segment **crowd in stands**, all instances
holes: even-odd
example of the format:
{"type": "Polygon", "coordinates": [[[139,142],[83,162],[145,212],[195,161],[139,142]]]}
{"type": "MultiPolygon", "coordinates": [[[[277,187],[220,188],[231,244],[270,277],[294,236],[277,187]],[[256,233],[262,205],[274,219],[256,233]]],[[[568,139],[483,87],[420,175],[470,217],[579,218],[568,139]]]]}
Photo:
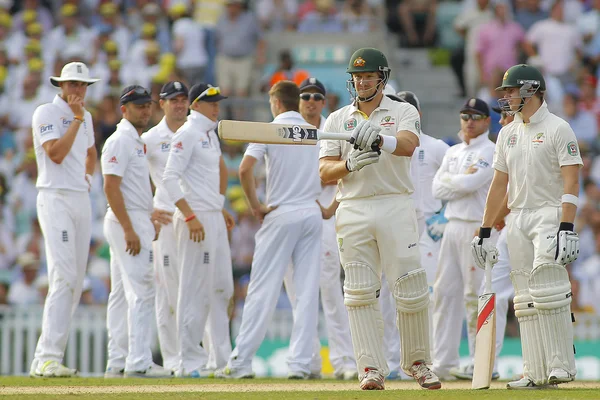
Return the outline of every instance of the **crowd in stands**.
{"type": "MultiPolygon", "coordinates": [[[[89,88],[84,106],[93,113],[98,151],[121,118],[118,106],[119,94],[125,85],[138,84],[150,89],[157,100],[161,85],[172,79],[194,84],[201,81],[220,86],[224,95],[240,98],[263,94],[278,79],[301,81],[311,72],[295,69],[291,53],[282,51],[276,73],[257,80],[268,57],[264,32],[366,33],[384,28],[399,35],[402,47],[436,47],[442,32],[436,24],[439,0],[251,0],[112,0],[0,0],[0,241],[0,304],[30,304],[43,302],[47,286],[43,240],[36,217],[36,163],[32,148],[31,117],[36,107],[52,100],[56,92],[47,77],[60,74],[60,67],[71,61],[84,61],[90,68],[90,75],[102,80],[89,88]]],[[[464,40],[463,46],[452,49],[451,66],[456,75],[459,96],[479,96],[495,107],[498,94],[494,90],[508,66],[525,61],[543,69],[548,87],[546,99],[551,110],[569,121],[578,137],[586,166],[582,169],[581,205],[577,227],[581,240],[582,254],[571,270],[577,293],[575,307],[600,309],[588,301],[600,288],[600,252],[600,141],[597,136],[600,120],[600,69],[600,0],[462,0],[462,8],[454,21],[454,27],[464,40]]],[[[248,275],[259,223],[249,212],[236,174],[244,149],[236,143],[223,143],[223,151],[229,171],[228,207],[236,214],[237,225],[231,236],[235,273],[238,278],[248,275]]],[[[91,192],[94,220],[88,274],[82,303],[105,304],[109,290],[108,250],[101,229],[106,206],[98,164],[91,192]]],[[[151,125],[163,118],[160,109],[156,106],[151,125]]],[[[340,99],[331,98],[328,110],[333,111],[340,99]]],[[[243,287],[245,278],[235,280],[243,287]]],[[[442,133],[454,137],[453,131],[442,133]]]]}

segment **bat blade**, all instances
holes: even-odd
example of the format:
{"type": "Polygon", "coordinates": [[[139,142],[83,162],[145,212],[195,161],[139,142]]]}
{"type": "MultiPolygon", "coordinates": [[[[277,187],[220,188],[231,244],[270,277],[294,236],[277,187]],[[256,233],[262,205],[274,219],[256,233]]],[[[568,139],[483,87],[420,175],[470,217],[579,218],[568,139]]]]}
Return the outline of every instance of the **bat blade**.
{"type": "Polygon", "coordinates": [[[472,385],[472,389],[488,389],[491,385],[492,376],[495,359],[496,329],[496,308],[495,304],[496,298],[496,294],[491,292],[491,266],[486,265],[486,293],[479,296],[478,303],[478,310],[477,329],[475,346],[474,367],[472,385]]]}
{"type": "Polygon", "coordinates": [[[349,140],[352,135],[343,133],[335,133],[323,132],[311,125],[281,124],[243,121],[223,120],[219,122],[218,131],[220,138],[226,140],[230,140],[253,143],[272,144],[307,145],[316,145],[319,140],[349,140]]]}

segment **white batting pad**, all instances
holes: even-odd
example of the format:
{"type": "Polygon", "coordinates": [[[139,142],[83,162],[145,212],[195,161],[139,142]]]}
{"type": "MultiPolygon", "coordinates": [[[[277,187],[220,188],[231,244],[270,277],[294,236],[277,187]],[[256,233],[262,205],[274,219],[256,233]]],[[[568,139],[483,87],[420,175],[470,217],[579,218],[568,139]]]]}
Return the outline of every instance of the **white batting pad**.
{"type": "Polygon", "coordinates": [[[348,313],[353,346],[359,374],[361,379],[367,369],[376,369],[386,376],[390,373],[383,351],[383,320],[379,306],[378,297],[381,285],[380,279],[368,264],[359,262],[353,262],[345,264],[344,300],[348,313]]]}
{"type": "Polygon", "coordinates": [[[430,301],[429,297],[426,273],[424,269],[417,269],[401,277],[395,282],[394,289],[394,296],[396,301],[397,311],[397,322],[401,340],[401,353],[402,357],[401,366],[404,371],[410,376],[409,369],[416,361],[422,361],[427,364],[431,364],[431,358],[428,307],[430,301]]]}
{"type": "Polygon", "coordinates": [[[532,271],[529,281],[529,286],[534,305],[538,312],[539,318],[543,333],[544,347],[548,370],[547,375],[552,368],[560,368],[572,375],[576,374],[573,340],[573,329],[570,306],[572,298],[571,286],[566,268],[561,265],[548,263],[539,265],[532,271]]]}
{"type": "Polygon", "coordinates": [[[534,306],[533,300],[529,292],[529,273],[522,270],[513,270],[510,275],[515,291],[514,304],[515,314],[518,319],[520,327],[521,340],[523,360],[523,375],[531,380],[537,385],[542,385],[547,383],[548,376],[540,322],[538,318],[538,313],[534,306]]]}

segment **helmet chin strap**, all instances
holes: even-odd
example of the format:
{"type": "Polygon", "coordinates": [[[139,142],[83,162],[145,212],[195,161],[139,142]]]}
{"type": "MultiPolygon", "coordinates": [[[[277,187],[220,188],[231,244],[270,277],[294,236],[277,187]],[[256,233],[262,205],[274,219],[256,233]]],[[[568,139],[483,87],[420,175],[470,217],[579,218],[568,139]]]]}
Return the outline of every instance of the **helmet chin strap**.
{"type": "Polygon", "coordinates": [[[370,96],[366,98],[363,98],[358,95],[358,90],[357,93],[356,98],[355,98],[357,102],[368,102],[374,99],[379,93],[383,91],[384,87],[384,81],[380,80],[375,87],[376,91],[370,96]]]}

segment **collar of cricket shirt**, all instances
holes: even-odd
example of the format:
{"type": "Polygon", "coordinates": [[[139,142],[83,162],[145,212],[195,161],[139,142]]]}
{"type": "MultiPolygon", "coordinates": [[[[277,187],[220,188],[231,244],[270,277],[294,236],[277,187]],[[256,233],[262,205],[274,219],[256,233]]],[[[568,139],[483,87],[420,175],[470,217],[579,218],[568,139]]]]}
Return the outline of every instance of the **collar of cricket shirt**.
{"type": "Polygon", "coordinates": [[[462,134],[462,130],[460,133],[459,131],[459,136],[463,142],[465,146],[470,146],[468,147],[474,146],[485,141],[489,140],[489,130],[487,130],[487,131],[480,135],[475,138],[471,139],[467,145],[467,143],[464,139],[462,134]]]}
{"type": "MultiPolygon", "coordinates": [[[[534,123],[539,123],[545,119],[549,113],[549,110],[548,110],[546,101],[544,100],[542,104],[538,110],[530,117],[530,121],[529,122],[530,124],[534,123]]],[[[516,115],[515,113],[515,119],[518,123],[519,122],[523,123],[523,121],[521,113],[517,113],[516,115]]]]}
{"type": "Polygon", "coordinates": [[[201,125],[202,129],[205,130],[212,130],[216,128],[218,123],[214,121],[213,121],[201,113],[191,109],[189,117],[193,124],[197,124],[201,125]]]}
{"type": "Polygon", "coordinates": [[[124,133],[124,134],[141,143],[143,143],[143,141],[138,133],[137,129],[131,124],[131,122],[124,118],[122,118],[122,119],[117,125],[117,130],[124,133]]]}

